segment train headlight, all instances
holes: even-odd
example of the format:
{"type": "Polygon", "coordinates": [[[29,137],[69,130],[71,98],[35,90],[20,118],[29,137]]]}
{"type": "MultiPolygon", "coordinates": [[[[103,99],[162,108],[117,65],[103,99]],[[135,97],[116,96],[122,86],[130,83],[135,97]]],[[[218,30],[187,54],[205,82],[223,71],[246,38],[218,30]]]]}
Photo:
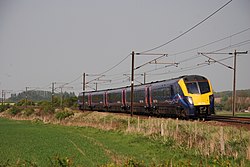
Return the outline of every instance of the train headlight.
{"type": "Polygon", "coordinates": [[[187,100],[190,104],[194,104],[193,103],[192,97],[187,96],[187,100]]]}

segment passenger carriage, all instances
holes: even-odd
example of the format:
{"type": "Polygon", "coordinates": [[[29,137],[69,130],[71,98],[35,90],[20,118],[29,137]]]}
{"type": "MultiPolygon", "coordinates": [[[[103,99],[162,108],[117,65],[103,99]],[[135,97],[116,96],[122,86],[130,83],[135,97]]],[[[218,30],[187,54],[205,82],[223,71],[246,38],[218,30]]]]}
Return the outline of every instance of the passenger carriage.
{"type": "MultiPolygon", "coordinates": [[[[214,98],[211,84],[209,80],[202,76],[196,75],[187,75],[172,79],[154,82],[141,85],[134,86],[134,90],[133,113],[145,113],[166,115],[170,116],[185,117],[205,117],[214,114],[214,98]]],[[[79,94],[78,104],[80,109],[90,110],[105,111],[110,111],[114,112],[117,111],[130,112],[131,100],[131,87],[123,87],[121,88],[86,92],[79,94]]]]}

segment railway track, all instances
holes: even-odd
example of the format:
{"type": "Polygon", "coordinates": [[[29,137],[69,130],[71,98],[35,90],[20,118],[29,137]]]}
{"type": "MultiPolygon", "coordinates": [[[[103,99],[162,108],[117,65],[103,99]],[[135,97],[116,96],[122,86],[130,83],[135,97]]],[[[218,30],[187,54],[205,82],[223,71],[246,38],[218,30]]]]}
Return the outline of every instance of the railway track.
{"type": "Polygon", "coordinates": [[[213,115],[209,117],[207,117],[207,120],[212,120],[222,122],[228,122],[242,124],[249,124],[250,126],[250,117],[239,117],[227,116],[223,116],[213,115]]]}
{"type": "MultiPolygon", "coordinates": [[[[205,118],[199,120],[208,121],[212,121],[213,119],[213,121],[233,123],[244,124],[248,124],[250,127],[250,117],[240,117],[226,116],[216,115],[212,115],[205,118]]],[[[135,116],[139,116],[144,118],[148,118],[150,116],[154,117],[158,117],[160,116],[154,115],[145,114],[139,113],[134,113],[135,116]]],[[[117,112],[112,111],[114,112],[109,112],[111,113],[123,115],[129,115],[129,113],[127,113],[116,111],[117,112]]],[[[175,118],[177,117],[172,117],[161,115],[160,117],[163,118],[175,118]]],[[[99,111],[97,112],[101,112],[103,111],[99,111]]],[[[81,111],[82,113],[82,110],[78,110],[81,111]]]]}
{"type": "MultiPolygon", "coordinates": [[[[208,121],[215,121],[229,123],[234,124],[234,123],[248,126],[250,129],[250,117],[240,117],[226,116],[212,115],[208,117],[207,117],[201,120],[208,121]]],[[[140,114],[136,113],[138,114],[134,114],[136,115],[146,119],[150,116],[155,117],[159,117],[156,115],[140,114]]],[[[128,113],[124,113],[120,112],[116,111],[118,112],[110,112],[112,113],[124,115],[129,115],[128,113]]],[[[170,117],[161,115],[160,117],[163,118],[177,118],[175,117],[170,117]]]]}

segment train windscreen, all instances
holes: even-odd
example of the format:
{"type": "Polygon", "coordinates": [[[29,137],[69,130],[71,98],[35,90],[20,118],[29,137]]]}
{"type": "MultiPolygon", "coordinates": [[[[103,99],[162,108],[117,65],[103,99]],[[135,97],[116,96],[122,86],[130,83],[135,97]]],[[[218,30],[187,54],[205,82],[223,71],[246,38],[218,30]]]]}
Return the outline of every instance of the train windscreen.
{"type": "Polygon", "coordinates": [[[198,82],[199,87],[200,89],[200,93],[203,94],[210,92],[210,87],[208,82],[206,81],[202,81],[204,82],[198,82]]]}
{"type": "Polygon", "coordinates": [[[210,92],[210,87],[208,82],[206,81],[196,81],[190,82],[191,81],[185,83],[188,91],[191,94],[204,94],[210,92]]]}

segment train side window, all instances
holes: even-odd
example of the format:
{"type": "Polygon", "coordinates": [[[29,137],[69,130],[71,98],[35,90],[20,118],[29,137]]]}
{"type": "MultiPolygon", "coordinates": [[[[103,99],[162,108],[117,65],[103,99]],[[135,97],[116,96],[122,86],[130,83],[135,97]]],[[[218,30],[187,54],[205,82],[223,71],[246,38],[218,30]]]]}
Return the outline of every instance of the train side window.
{"type": "Polygon", "coordinates": [[[154,94],[152,94],[153,98],[158,100],[161,99],[162,93],[161,89],[155,89],[154,92],[154,94]]]}
{"type": "Polygon", "coordinates": [[[109,92],[108,95],[108,102],[111,103],[112,103],[112,98],[113,100],[112,96],[112,92],[109,92]]]}
{"type": "Polygon", "coordinates": [[[129,102],[131,101],[131,92],[130,91],[126,91],[126,101],[129,102]]]}
{"type": "Polygon", "coordinates": [[[169,99],[169,98],[171,95],[171,89],[168,85],[168,87],[166,87],[165,91],[166,91],[164,95],[164,99],[169,99]]]}
{"type": "Polygon", "coordinates": [[[103,102],[102,97],[103,99],[103,95],[101,94],[100,93],[97,97],[98,100],[97,103],[102,103],[103,102]]]}
{"type": "Polygon", "coordinates": [[[93,103],[98,103],[98,95],[93,95],[92,98],[93,103]]]}
{"type": "Polygon", "coordinates": [[[177,84],[175,86],[175,90],[177,94],[181,94],[182,91],[180,86],[177,84]]]}
{"type": "Polygon", "coordinates": [[[173,85],[171,85],[170,88],[170,93],[171,91],[170,96],[173,97],[175,95],[173,85]]]}
{"type": "Polygon", "coordinates": [[[121,101],[121,93],[119,92],[111,92],[113,93],[109,93],[108,96],[109,103],[116,103],[117,101],[121,101]]]}
{"type": "Polygon", "coordinates": [[[139,101],[143,101],[144,99],[144,94],[145,96],[144,91],[144,89],[140,89],[142,90],[136,90],[134,96],[134,101],[139,102],[139,101]]]}
{"type": "Polygon", "coordinates": [[[84,97],[84,101],[86,105],[88,102],[88,96],[87,93],[84,97]]]}
{"type": "Polygon", "coordinates": [[[155,100],[162,101],[170,98],[170,96],[171,92],[170,87],[166,87],[162,88],[154,89],[152,92],[152,96],[155,100]]]}

